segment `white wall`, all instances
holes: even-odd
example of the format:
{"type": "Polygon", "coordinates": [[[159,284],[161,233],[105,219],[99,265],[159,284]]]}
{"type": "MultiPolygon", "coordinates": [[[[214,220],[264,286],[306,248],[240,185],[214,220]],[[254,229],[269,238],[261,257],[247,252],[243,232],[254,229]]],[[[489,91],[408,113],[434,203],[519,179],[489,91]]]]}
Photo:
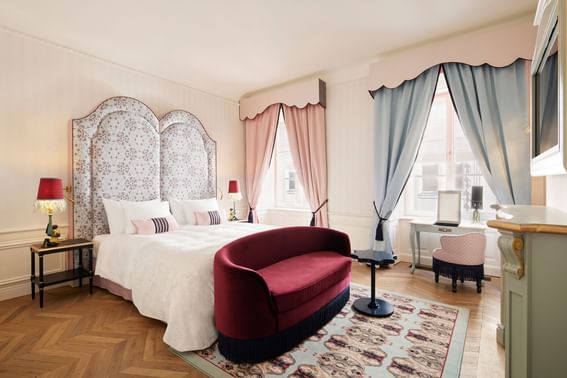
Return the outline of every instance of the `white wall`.
{"type": "Polygon", "coordinates": [[[349,234],[353,249],[368,249],[372,234],[373,220],[372,202],[374,189],[373,158],[373,132],[372,125],[373,101],[366,88],[367,84],[366,77],[338,83],[328,83],[327,88],[327,109],[326,114],[327,130],[329,193],[329,209],[330,225],[349,234]]]}
{"type": "MultiPolygon", "coordinates": [[[[19,34],[0,29],[0,178],[0,268],[0,300],[29,293],[29,244],[43,239],[47,215],[33,212],[33,206],[40,177],[61,177],[66,184],[70,184],[70,120],[87,115],[102,101],[109,97],[123,95],[137,98],[149,106],[159,117],[168,111],[176,109],[188,110],[199,118],[213,139],[217,140],[218,184],[225,192],[228,178],[237,178],[244,182],[244,132],[238,117],[238,104],[199,91],[19,34]]],[[[64,267],[64,259],[59,255],[54,255],[47,262],[46,271],[57,271],[64,267]]],[[[55,223],[62,225],[63,235],[67,230],[67,214],[55,215],[55,223]]],[[[168,58],[164,56],[164,65],[168,58]]]]}

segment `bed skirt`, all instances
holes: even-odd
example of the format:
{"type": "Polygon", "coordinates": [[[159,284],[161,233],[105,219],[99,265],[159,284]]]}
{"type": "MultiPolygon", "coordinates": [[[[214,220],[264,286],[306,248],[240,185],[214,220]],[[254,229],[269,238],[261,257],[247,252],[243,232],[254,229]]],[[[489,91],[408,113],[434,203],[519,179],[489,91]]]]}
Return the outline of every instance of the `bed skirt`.
{"type": "Polygon", "coordinates": [[[132,302],[132,294],[131,290],[127,289],[116,283],[110,280],[101,277],[95,274],[93,284],[96,286],[106,290],[115,295],[119,296],[128,301],[132,302]]]}

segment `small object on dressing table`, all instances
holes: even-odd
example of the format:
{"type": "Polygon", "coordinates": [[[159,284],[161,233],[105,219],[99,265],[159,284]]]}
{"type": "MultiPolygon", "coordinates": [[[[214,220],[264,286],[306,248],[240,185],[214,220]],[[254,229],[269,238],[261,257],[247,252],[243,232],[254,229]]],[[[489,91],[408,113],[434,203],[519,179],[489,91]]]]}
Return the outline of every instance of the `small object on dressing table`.
{"type": "Polygon", "coordinates": [[[472,218],[473,223],[477,224],[481,223],[480,218],[480,214],[478,210],[483,208],[483,187],[481,186],[472,186],[471,191],[471,207],[474,209],[473,214],[473,220],[472,218]]]}

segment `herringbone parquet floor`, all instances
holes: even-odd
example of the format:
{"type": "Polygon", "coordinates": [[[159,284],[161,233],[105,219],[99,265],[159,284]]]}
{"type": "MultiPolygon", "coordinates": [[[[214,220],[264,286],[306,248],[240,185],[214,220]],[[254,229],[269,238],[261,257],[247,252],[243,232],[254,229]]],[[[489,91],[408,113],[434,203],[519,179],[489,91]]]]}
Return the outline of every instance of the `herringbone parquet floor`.
{"type": "MultiPolygon", "coordinates": [[[[119,376],[170,377],[203,377],[201,373],[192,368],[168,350],[162,339],[165,326],[161,322],[141,316],[132,304],[97,288],[93,295],[89,295],[87,287],[81,288],[62,287],[46,291],[46,306],[42,309],[27,296],[0,302],[0,377],[115,377],[119,376]]],[[[378,272],[378,286],[402,293],[466,307],[471,310],[461,376],[497,377],[503,375],[503,350],[496,346],[494,334],[499,312],[499,281],[486,282],[482,295],[478,295],[472,282],[464,285],[457,294],[451,293],[449,280],[435,285],[432,272],[419,270],[413,275],[409,274],[406,263],[401,263],[390,269],[383,269],[378,272]]],[[[353,281],[369,285],[369,275],[367,266],[353,263],[353,281]]]]}

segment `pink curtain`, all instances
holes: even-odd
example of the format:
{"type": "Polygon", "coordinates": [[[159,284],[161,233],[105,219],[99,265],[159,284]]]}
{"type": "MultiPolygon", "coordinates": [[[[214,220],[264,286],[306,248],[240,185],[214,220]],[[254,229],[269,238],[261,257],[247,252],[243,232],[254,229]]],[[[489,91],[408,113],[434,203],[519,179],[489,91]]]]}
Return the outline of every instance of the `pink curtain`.
{"type": "Polygon", "coordinates": [[[255,209],[261,192],[263,181],[269,167],[272,154],[274,147],[280,104],[274,104],[266,108],[263,112],[252,119],[245,119],[246,160],[246,191],[250,209],[248,220],[251,223],[258,223],[258,217],[255,209]]]}
{"type": "Polygon", "coordinates": [[[312,224],[321,227],[328,227],[327,196],[327,175],[325,110],[323,106],[319,104],[313,105],[309,104],[303,108],[291,107],[283,104],[284,117],[293,161],[298,174],[299,180],[303,188],[313,214],[312,224]]]}

